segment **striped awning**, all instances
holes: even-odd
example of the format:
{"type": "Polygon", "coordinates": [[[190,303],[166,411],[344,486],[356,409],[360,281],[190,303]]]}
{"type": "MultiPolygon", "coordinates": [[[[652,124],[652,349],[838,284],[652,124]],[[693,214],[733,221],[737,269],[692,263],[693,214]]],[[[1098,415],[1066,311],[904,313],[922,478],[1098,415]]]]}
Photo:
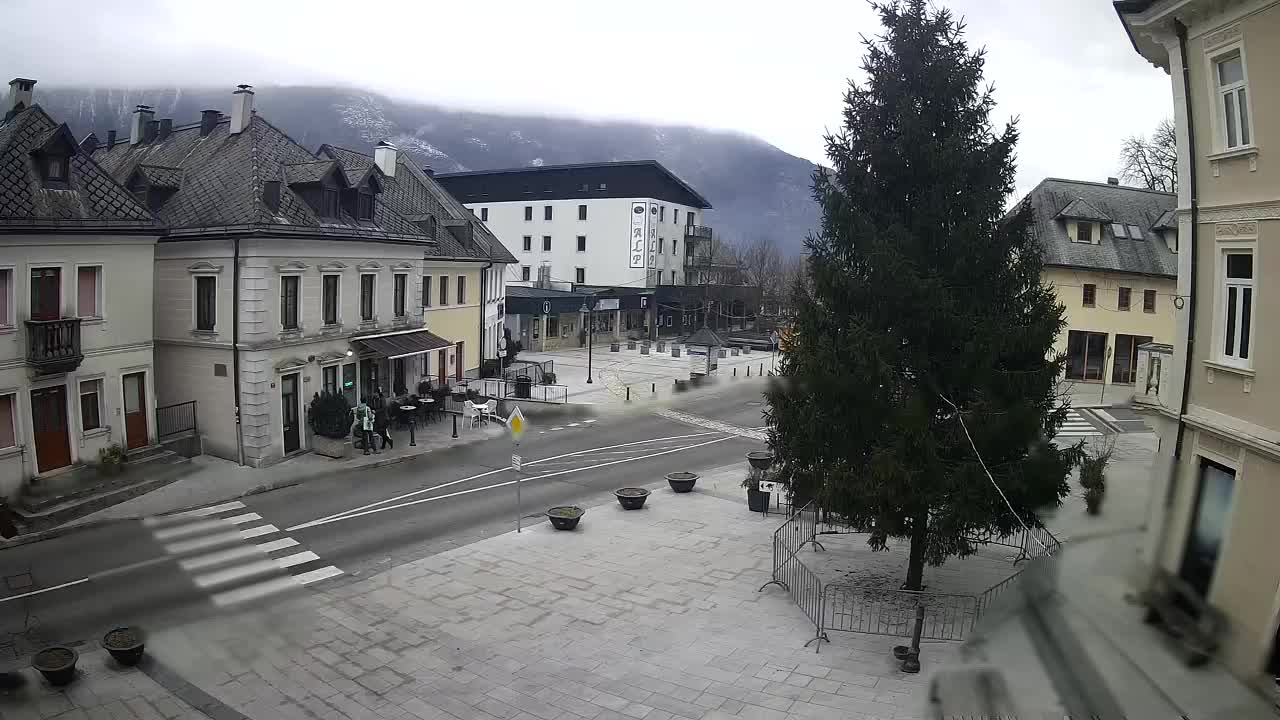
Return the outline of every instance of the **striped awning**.
{"type": "Polygon", "coordinates": [[[453,343],[424,329],[363,338],[352,338],[352,343],[360,350],[368,351],[389,359],[394,359],[417,355],[439,349],[450,347],[453,343]]]}

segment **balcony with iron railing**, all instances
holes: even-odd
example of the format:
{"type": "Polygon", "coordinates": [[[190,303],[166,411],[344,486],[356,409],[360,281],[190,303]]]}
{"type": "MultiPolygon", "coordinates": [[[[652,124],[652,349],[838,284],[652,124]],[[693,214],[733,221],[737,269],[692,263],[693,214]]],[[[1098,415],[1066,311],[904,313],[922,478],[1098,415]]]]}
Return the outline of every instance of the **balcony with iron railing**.
{"type": "Polygon", "coordinates": [[[708,240],[712,239],[713,231],[711,227],[698,225],[686,225],[684,229],[684,237],[687,239],[703,239],[708,240]]]}
{"type": "Polygon", "coordinates": [[[52,374],[69,372],[77,368],[83,360],[81,341],[81,318],[61,318],[46,320],[25,320],[27,340],[27,364],[38,372],[44,374],[52,374]]]}

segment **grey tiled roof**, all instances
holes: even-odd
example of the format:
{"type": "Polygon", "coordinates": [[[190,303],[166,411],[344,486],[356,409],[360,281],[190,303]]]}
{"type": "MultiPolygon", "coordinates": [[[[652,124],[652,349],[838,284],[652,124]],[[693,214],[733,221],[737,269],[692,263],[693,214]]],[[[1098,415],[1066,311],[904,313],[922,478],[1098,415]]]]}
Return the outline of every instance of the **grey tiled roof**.
{"type": "Polygon", "coordinates": [[[1177,257],[1161,236],[1156,226],[1169,211],[1176,209],[1176,195],[1132,187],[1052,178],[1047,178],[1035,187],[1028,196],[1033,212],[1033,232],[1041,244],[1045,265],[1121,272],[1168,277],[1177,277],[1177,257]],[[1075,243],[1068,238],[1063,209],[1081,202],[1107,215],[1098,244],[1075,243]],[[1112,222],[1138,226],[1143,232],[1142,239],[1116,238],[1111,229],[1112,222]]]}
{"type": "Polygon", "coordinates": [[[19,229],[91,228],[159,232],[154,216],[90,157],[78,148],[65,125],[56,124],[38,105],[32,105],[0,125],[0,227],[19,229]],[[69,176],[66,189],[45,188],[31,153],[60,135],[73,154],[69,158],[69,176]]]}
{"type": "Polygon", "coordinates": [[[331,160],[317,161],[285,164],[285,177],[290,184],[299,183],[315,183],[320,181],[330,173],[337,164],[331,160]]]}
{"type": "Polygon", "coordinates": [[[1056,217],[1062,218],[1079,219],[1098,221],[1113,221],[1112,217],[1098,209],[1082,198],[1077,198],[1069,203],[1066,207],[1059,211],[1056,217]]]}
{"type": "MultiPolygon", "coordinates": [[[[398,152],[395,177],[380,176],[384,190],[379,199],[407,220],[416,223],[433,216],[437,221],[435,239],[440,257],[490,259],[499,263],[516,263],[516,259],[484,224],[434,180],[412,164],[404,152],[398,152]],[[471,224],[475,246],[468,246],[461,242],[448,230],[448,225],[471,224]]],[[[375,164],[372,156],[349,149],[325,144],[319,149],[318,154],[338,161],[349,172],[362,176],[375,164]]],[[[419,231],[425,233],[425,227],[418,225],[419,231]]]]}
{"type": "Polygon", "coordinates": [[[181,184],[182,170],[178,168],[163,167],[148,165],[138,165],[137,170],[150,184],[157,187],[175,189],[179,188],[181,184]]]}

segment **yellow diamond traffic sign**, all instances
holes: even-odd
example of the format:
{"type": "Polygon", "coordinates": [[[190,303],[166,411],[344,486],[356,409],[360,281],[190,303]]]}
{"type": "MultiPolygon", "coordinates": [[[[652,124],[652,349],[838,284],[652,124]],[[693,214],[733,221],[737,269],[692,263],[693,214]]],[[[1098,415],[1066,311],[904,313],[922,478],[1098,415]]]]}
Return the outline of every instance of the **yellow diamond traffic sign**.
{"type": "Polygon", "coordinates": [[[525,430],[527,423],[523,415],[518,406],[512,408],[513,409],[507,421],[507,426],[513,437],[518,440],[525,430]]]}

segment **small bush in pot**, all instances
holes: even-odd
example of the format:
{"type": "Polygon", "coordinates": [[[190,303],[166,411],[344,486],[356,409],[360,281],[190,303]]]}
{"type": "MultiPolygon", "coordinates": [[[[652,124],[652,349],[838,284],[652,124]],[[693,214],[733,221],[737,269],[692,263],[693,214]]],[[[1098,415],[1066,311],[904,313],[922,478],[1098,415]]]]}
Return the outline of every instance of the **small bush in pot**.
{"type": "Polygon", "coordinates": [[[98,455],[98,469],[101,474],[106,475],[117,475],[122,471],[123,463],[126,458],[126,454],[121,445],[116,443],[100,449],[98,455]]]}
{"type": "Polygon", "coordinates": [[[553,526],[558,530],[571,530],[575,529],[585,511],[581,507],[575,506],[557,506],[549,509],[546,513],[553,526]]]}
{"type": "Polygon", "coordinates": [[[555,372],[545,372],[544,375],[544,384],[548,385],[555,384],[557,379],[557,376],[555,372]]]}
{"type": "Polygon", "coordinates": [[[689,472],[681,471],[666,474],[666,478],[672,490],[677,493],[687,493],[692,491],[699,475],[689,472]]]}
{"type": "Polygon", "coordinates": [[[41,673],[50,684],[56,686],[63,686],[69,684],[75,677],[78,654],[75,649],[63,646],[53,646],[41,650],[32,657],[32,666],[41,673]]]}
{"type": "Polygon", "coordinates": [[[308,418],[313,432],[322,437],[333,439],[343,439],[348,435],[352,421],[351,406],[346,397],[342,394],[325,391],[314,395],[308,409],[308,418]]]}
{"type": "Polygon", "coordinates": [[[1091,515],[1099,514],[1101,505],[1105,495],[1106,485],[1105,472],[1114,451],[1114,442],[1110,441],[1098,449],[1086,452],[1080,466],[1080,483],[1084,491],[1084,497],[1087,513],[1091,515]]]}
{"type": "Polygon", "coordinates": [[[121,626],[113,629],[104,634],[101,644],[119,664],[126,666],[132,666],[137,664],[142,658],[145,647],[144,639],[140,631],[133,627],[121,626]]]}

